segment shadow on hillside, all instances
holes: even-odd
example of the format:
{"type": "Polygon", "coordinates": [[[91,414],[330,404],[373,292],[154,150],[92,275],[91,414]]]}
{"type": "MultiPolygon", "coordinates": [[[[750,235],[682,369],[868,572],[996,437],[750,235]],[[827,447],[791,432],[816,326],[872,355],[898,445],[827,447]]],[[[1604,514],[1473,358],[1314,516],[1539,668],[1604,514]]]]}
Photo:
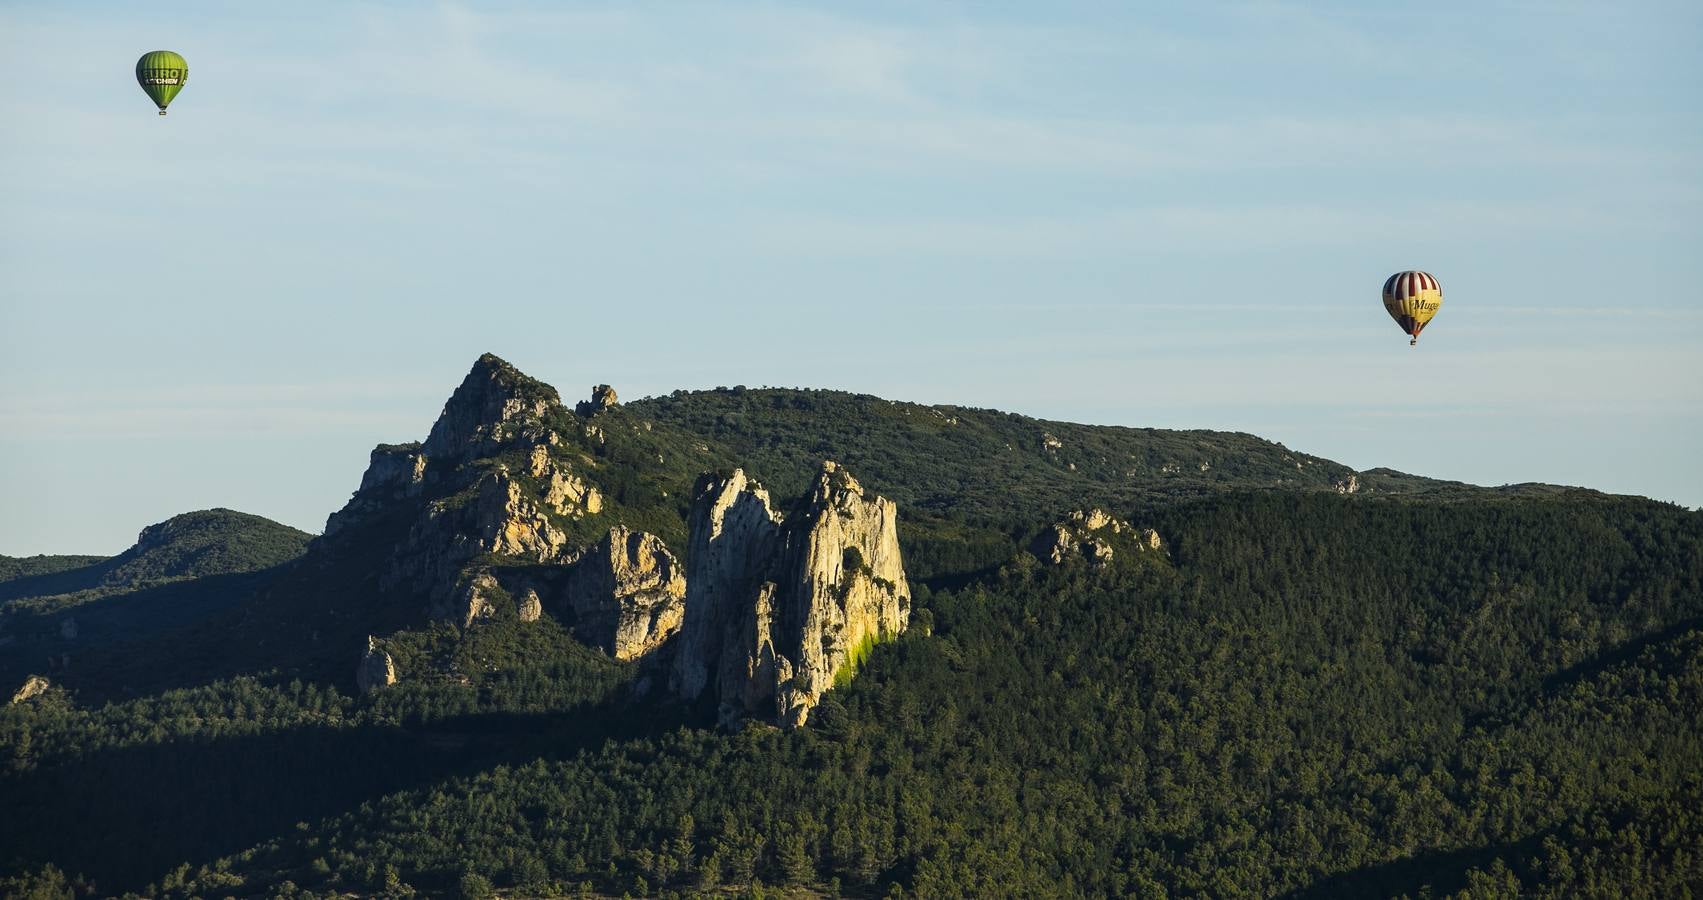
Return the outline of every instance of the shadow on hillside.
{"type": "Polygon", "coordinates": [[[377,572],[366,553],[312,554],[259,571],[211,576],[159,585],[91,600],[66,611],[13,616],[7,630],[16,640],[0,658],[0,677],[16,681],[30,674],[43,674],[77,693],[78,702],[85,705],[135,698],[245,675],[323,681],[352,689],[355,669],[368,634],[385,634],[420,622],[425,602],[417,597],[383,593],[377,589],[377,572]],[[59,628],[68,617],[77,621],[77,637],[65,640],[59,628]]]}
{"type": "Polygon", "coordinates": [[[1439,896],[1455,893],[1466,887],[1466,873],[1473,868],[1486,868],[1497,857],[1505,859],[1529,856],[1540,848],[1544,833],[1515,842],[1448,852],[1432,853],[1370,866],[1326,877],[1303,889],[1285,895],[1286,900],[1325,900],[1325,898],[1411,896],[1417,895],[1428,886],[1430,895],[1439,896]]]}
{"type": "Polygon", "coordinates": [[[60,571],[22,577],[0,582],[0,603],[23,598],[64,594],[94,589],[100,587],[104,578],[119,565],[119,557],[114,557],[84,566],[60,571]]]}
{"type": "Polygon", "coordinates": [[[1543,690],[1547,695],[1554,695],[1577,683],[1593,677],[1612,667],[1631,661],[1649,648],[1672,641],[1690,630],[1703,628],[1703,617],[1692,617],[1663,629],[1626,642],[1612,650],[1553,673],[1544,679],[1543,690]]]}
{"type": "Polygon", "coordinates": [[[9,617],[6,630],[13,639],[0,663],[0,676],[13,681],[29,674],[45,674],[66,685],[111,688],[114,684],[101,676],[101,662],[114,648],[147,643],[183,630],[253,599],[257,590],[269,581],[283,566],[255,572],[219,575],[159,584],[91,599],[69,608],[45,612],[18,612],[9,617]],[[74,623],[74,636],[67,636],[66,623],[74,623]]]}
{"type": "Polygon", "coordinates": [[[658,736],[680,724],[677,712],[662,706],[602,703],[549,714],[485,714],[456,717],[413,726],[313,727],[208,740],[194,739],[97,750],[30,773],[0,778],[0,793],[11,813],[0,818],[0,866],[13,871],[48,863],[93,878],[102,894],[139,890],[183,861],[198,866],[289,833],[296,825],[346,813],[385,795],[508,764],[571,756],[611,741],[658,736]]]}

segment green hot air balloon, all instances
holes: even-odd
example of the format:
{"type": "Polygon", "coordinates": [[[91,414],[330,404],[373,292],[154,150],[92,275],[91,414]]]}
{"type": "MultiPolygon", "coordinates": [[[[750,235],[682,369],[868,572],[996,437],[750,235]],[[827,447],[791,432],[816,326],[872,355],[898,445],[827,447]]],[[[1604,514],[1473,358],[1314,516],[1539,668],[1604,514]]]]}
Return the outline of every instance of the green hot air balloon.
{"type": "Polygon", "coordinates": [[[157,50],[142,54],[136,65],[136,78],[142,89],[156,105],[161,116],[166,115],[166,109],[187,81],[188,67],[183,57],[174,52],[157,50]]]}

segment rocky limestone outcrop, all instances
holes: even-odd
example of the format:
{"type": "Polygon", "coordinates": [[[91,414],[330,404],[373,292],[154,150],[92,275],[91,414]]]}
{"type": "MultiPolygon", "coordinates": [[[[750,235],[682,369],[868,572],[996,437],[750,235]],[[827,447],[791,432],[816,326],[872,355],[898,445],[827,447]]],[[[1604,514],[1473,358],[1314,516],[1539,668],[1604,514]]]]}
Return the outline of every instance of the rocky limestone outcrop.
{"type": "Polygon", "coordinates": [[[1360,488],[1357,473],[1351,473],[1345,477],[1335,482],[1335,489],[1340,494],[1353,494],[1358,492],[1360,488]]]}
{"type": "Polygon", "coordinates": [[[505,466],[479,479],[474,501],[457,524],[462,526],[450,539],[470,542],[475,552],[486,552],[546,561],[557,557],[567,543],[566,535],[553,524],[519,481],[512,477],[505,466]]]}
{"type": "Polygon", "coordinates": [[[686,621],[677,651],[673,675],[675,691],[691,701],[713,688],[724,724],[753,715],[786,726],[802,725],[821,695],[853,670],[871,645],[899,635],[909,622],[910,597],[897,540],[896,505],[866,492],[846,470],[826,461],[800,509],[784,519],[770,508],[767,494],[739,470],[725,478],[705,478],[697,487],[691,521],[692,535],[686,621]]]}
{"type": "Polygon", "coordinates": [[[548,446],[540,445],[532,448],[529,458],[529,475],[543,483],[542,503],[557,514],[575,517],[601,512],[603,504],[602,497],[597,489],[575,474],[562,462],[553,457],[548,446]]]}
{"type": "Polygon", "coordinates": [[[570,545],[567,535],[549,519],[530,489],[501,465],[479,477],[471,493],[429,502],[392,560],[380,584],[385,589],[404,587],[428,594],[435,615],[450,615],[446,605],[460,585],[462,569],[471,559],[486,553],[521,558],[533,562],[567,564],[578,558],[578,549],[570,545]]]}
{"type": "Polygon", "coordinates": [[[1085,560],[1097,568],[1109,565],[1116,556],[1114,544],[1126,544],[1139,551],[1162,551],[1164,542],[1152,528],[1138,529],[1099,508],[1073,512],[1063,520],[1043,530],[1031,543],[1030,551],[1045,563],[1060,565],[1077,560],[1085,560]]]}
{"type": "Polygon", "coordinates": [[[359,491],[372,491],[398,489],[408,495],[418,494],[426,476],[426,459],[418,442],[398,445],[382,444],[375,447],[370,456],[368,469],[364,472],[359,491]]]}
{"type": "Polygon", "coordinates": [[[446,613],[440,613],[439,618],[450,618],[466,629],[495,617],[500,596],[506,593],[495,577],[487,570],[473,572],[465,581],[455,595],[451,608],[446,613]]]}
{"type": "Polygon", "coordinates": [[[523,590],[517,602],[517,614],[520,621],[525,622],[536,622],[542,617],[542,601],[536,589],[529,587],[523,590]]]}
{"type": "Polygon", "coordinates": [[[598,384],[593,387],[591,398],[587,401],[580,401],[576,406],[576,413],[582,416],[590,416],[614,406],[618,403],[618,395],[614,388],[607,384],[598,384]]]}
{"type": "Polygon", "coordinates": [[[358,664],[356,674],[357,689],[363,694],[370,694],[396,683],[398,679],[395,664],[389,653],[382,648],[375,637],[368,635],[367,647],[358,664]]]}
{"type": "Polygon", "coordinates": [[[568,557],[545,565],[481,567],[468,570],[445,599],[433,603],[433,615],[471,629],[499,617],[511,605],[522,622],[536,621],[548,612],[570,627],[579,639],[622,660],[638,659],[659,648],[678,631],[684,617],[686,582],[684,567],[663,541],[656,536],[617,525],[596,543],[568,557]]]}
{"type": "Polygon", "coordinates": [[[372,451],[359,488],[344,507],[328,516],[323,534],[327,538],[365,520],[399,498],[419,496],[424,486],[427,472],[426,458],[417,443],[399,445],[381,444],[372,451]]]}
{"type": "MultiPolygon", "coordinates": [[[[911,605],[897,543],[896,510],[892,502],[867,494],[849,473],[825,462],[812,491],[787,521],[772,508],[766,493],[741,473],[704,480],[689,530],[694,572],[657,536],[617,524],[587,545],[584,519],[606,513],[607,500],[588,476],[599,471],[604,426],[583,419],[569,430],[556,392],[489,354],[481,357],[446,404],[424,443],[378,447],[352,501],[328,522],[326,536],[356,530],[322,545],[328,551],[383,555],[379,589],[417,594],[431,615],[467,630],[511,614],[522,622],[557,617],[581,639],[622,660],[651,659],[667,667],[681,694],[696,698],[711,692],[728,719],[755,716],[789,725],[801,724],[822,693],[852,672],[872,645],[904,631],[911,605]]],[[[394,667],[375,642],[362,662],[365,683],[378,683],[394,667]]],[[[589,417],[618,403],[614,389],[600,384],[577,411],[589,417]]]]}
{"type": "Polygon", "coordinates": [[[483,354],[447,402],[421,449],[431,465],[447,462],[459,462],[490,455],[519,440],[535,443],[548,443],[548,432],[544,420],[551,411],[560,408],[560,399],[555,389],[524,374],[493,354],[483,354]]]}
{"type": "Polygon", "coordinates": [[[728,631],[737,625],[758,586],[768,577],[778,543],[782,517],[771,509],[768,491],[737,469],[728,477],[705,476],[696,484],[689,526],[689,569],[685,615],[676,650],[673,678],[676,690],[687,699],[699,697],[716,677],[728,631]]]}
{"type": "Polygon", "coordinates": [[[529,377],[490,353],[480,357],[445,405],[425,442],[375,447],[360,486],[345,507],[329,516],[323,536],[330,537],[369,520],[372,516],[400,500],[416,497],[436,482],[438,494],[459,490],[478,473],[460,471],[467,463],[508,449],[557,446],[561,437],[548,428],[547,416],[562,409],[555,389],[529,377]]]}
{"type": "Polygon", "coordinates": [[[617,525],[574,566],[563,592],[574,616],[576,636],[622,660],[636,659],[655,650],[679,630],[684,617],[687,583],[684,568],[660,538],[617,525]]]}
{"type": "Polygon", "coordinates": [[[37,675],[31,675],[24,682],[12,695],[10,703],[15,705],[26,702],[47,692],[52,685],[50,681],[45,677],[37,675]]]}

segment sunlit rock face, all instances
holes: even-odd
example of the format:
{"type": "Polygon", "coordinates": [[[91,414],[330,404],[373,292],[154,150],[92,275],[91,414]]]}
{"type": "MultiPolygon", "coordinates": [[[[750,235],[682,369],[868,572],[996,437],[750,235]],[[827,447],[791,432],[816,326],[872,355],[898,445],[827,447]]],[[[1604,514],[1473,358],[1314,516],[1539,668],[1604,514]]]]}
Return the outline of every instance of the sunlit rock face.
{"type": "Polygon", "coordinates": [[[825,462],[801,507],[785,518],[771,509],[766,492],[740,472],[699,482],[691,519],[691,555],[685,623],[675,659],[674,686],[681,696],[694,700],[713,688],[724,724],[752,716],[787,726],[802,725],[821,695],[852,671],[871,645],[899,635],[909,622],[910,596],[897,540],[896,505],[866,492],[850,474],[832,462],[825,462]]]}
{"type": "Polygon", "coordinates": [[[682,565],[659,537],[617,525],[575,566],[564,593],[577,621],[575,632],[580,638],[623,660],[637,659],[659,648],[682,627],[688,585],[682,565]]]}

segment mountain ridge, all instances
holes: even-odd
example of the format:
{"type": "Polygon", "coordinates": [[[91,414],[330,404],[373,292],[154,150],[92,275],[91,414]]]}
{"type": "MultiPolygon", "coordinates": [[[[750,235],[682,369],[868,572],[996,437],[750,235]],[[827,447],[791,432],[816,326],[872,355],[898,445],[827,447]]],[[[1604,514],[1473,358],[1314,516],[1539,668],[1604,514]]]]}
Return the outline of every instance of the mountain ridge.
{"type": "Polygon", "coordinates": [[[356,491],[305,553],[261,570],[171,581],[118,595],[135,610],[190,606],[196,617],[81,643],[72,664],[24,681],[0,714],[0,792],[35,815],[0,818],[0,893],[71,882],[84,894],[217,895],[390,894],[649,895],[771,886],[817,895],[1437,895],[1463,889],[1568,897],[1600,883],[1670,895],[1698,879],[1703,838],[1694,761],[1703,751],[1703,515],[1652,501],[1563,488],[1484,489],[1341,467],[1247,435],[1079,426],[831,392],[687,392],[622,405],[607,384],[570,409],[554,390],[490,355],[475,364],[423,441],[376,446],[356,491]]]}

